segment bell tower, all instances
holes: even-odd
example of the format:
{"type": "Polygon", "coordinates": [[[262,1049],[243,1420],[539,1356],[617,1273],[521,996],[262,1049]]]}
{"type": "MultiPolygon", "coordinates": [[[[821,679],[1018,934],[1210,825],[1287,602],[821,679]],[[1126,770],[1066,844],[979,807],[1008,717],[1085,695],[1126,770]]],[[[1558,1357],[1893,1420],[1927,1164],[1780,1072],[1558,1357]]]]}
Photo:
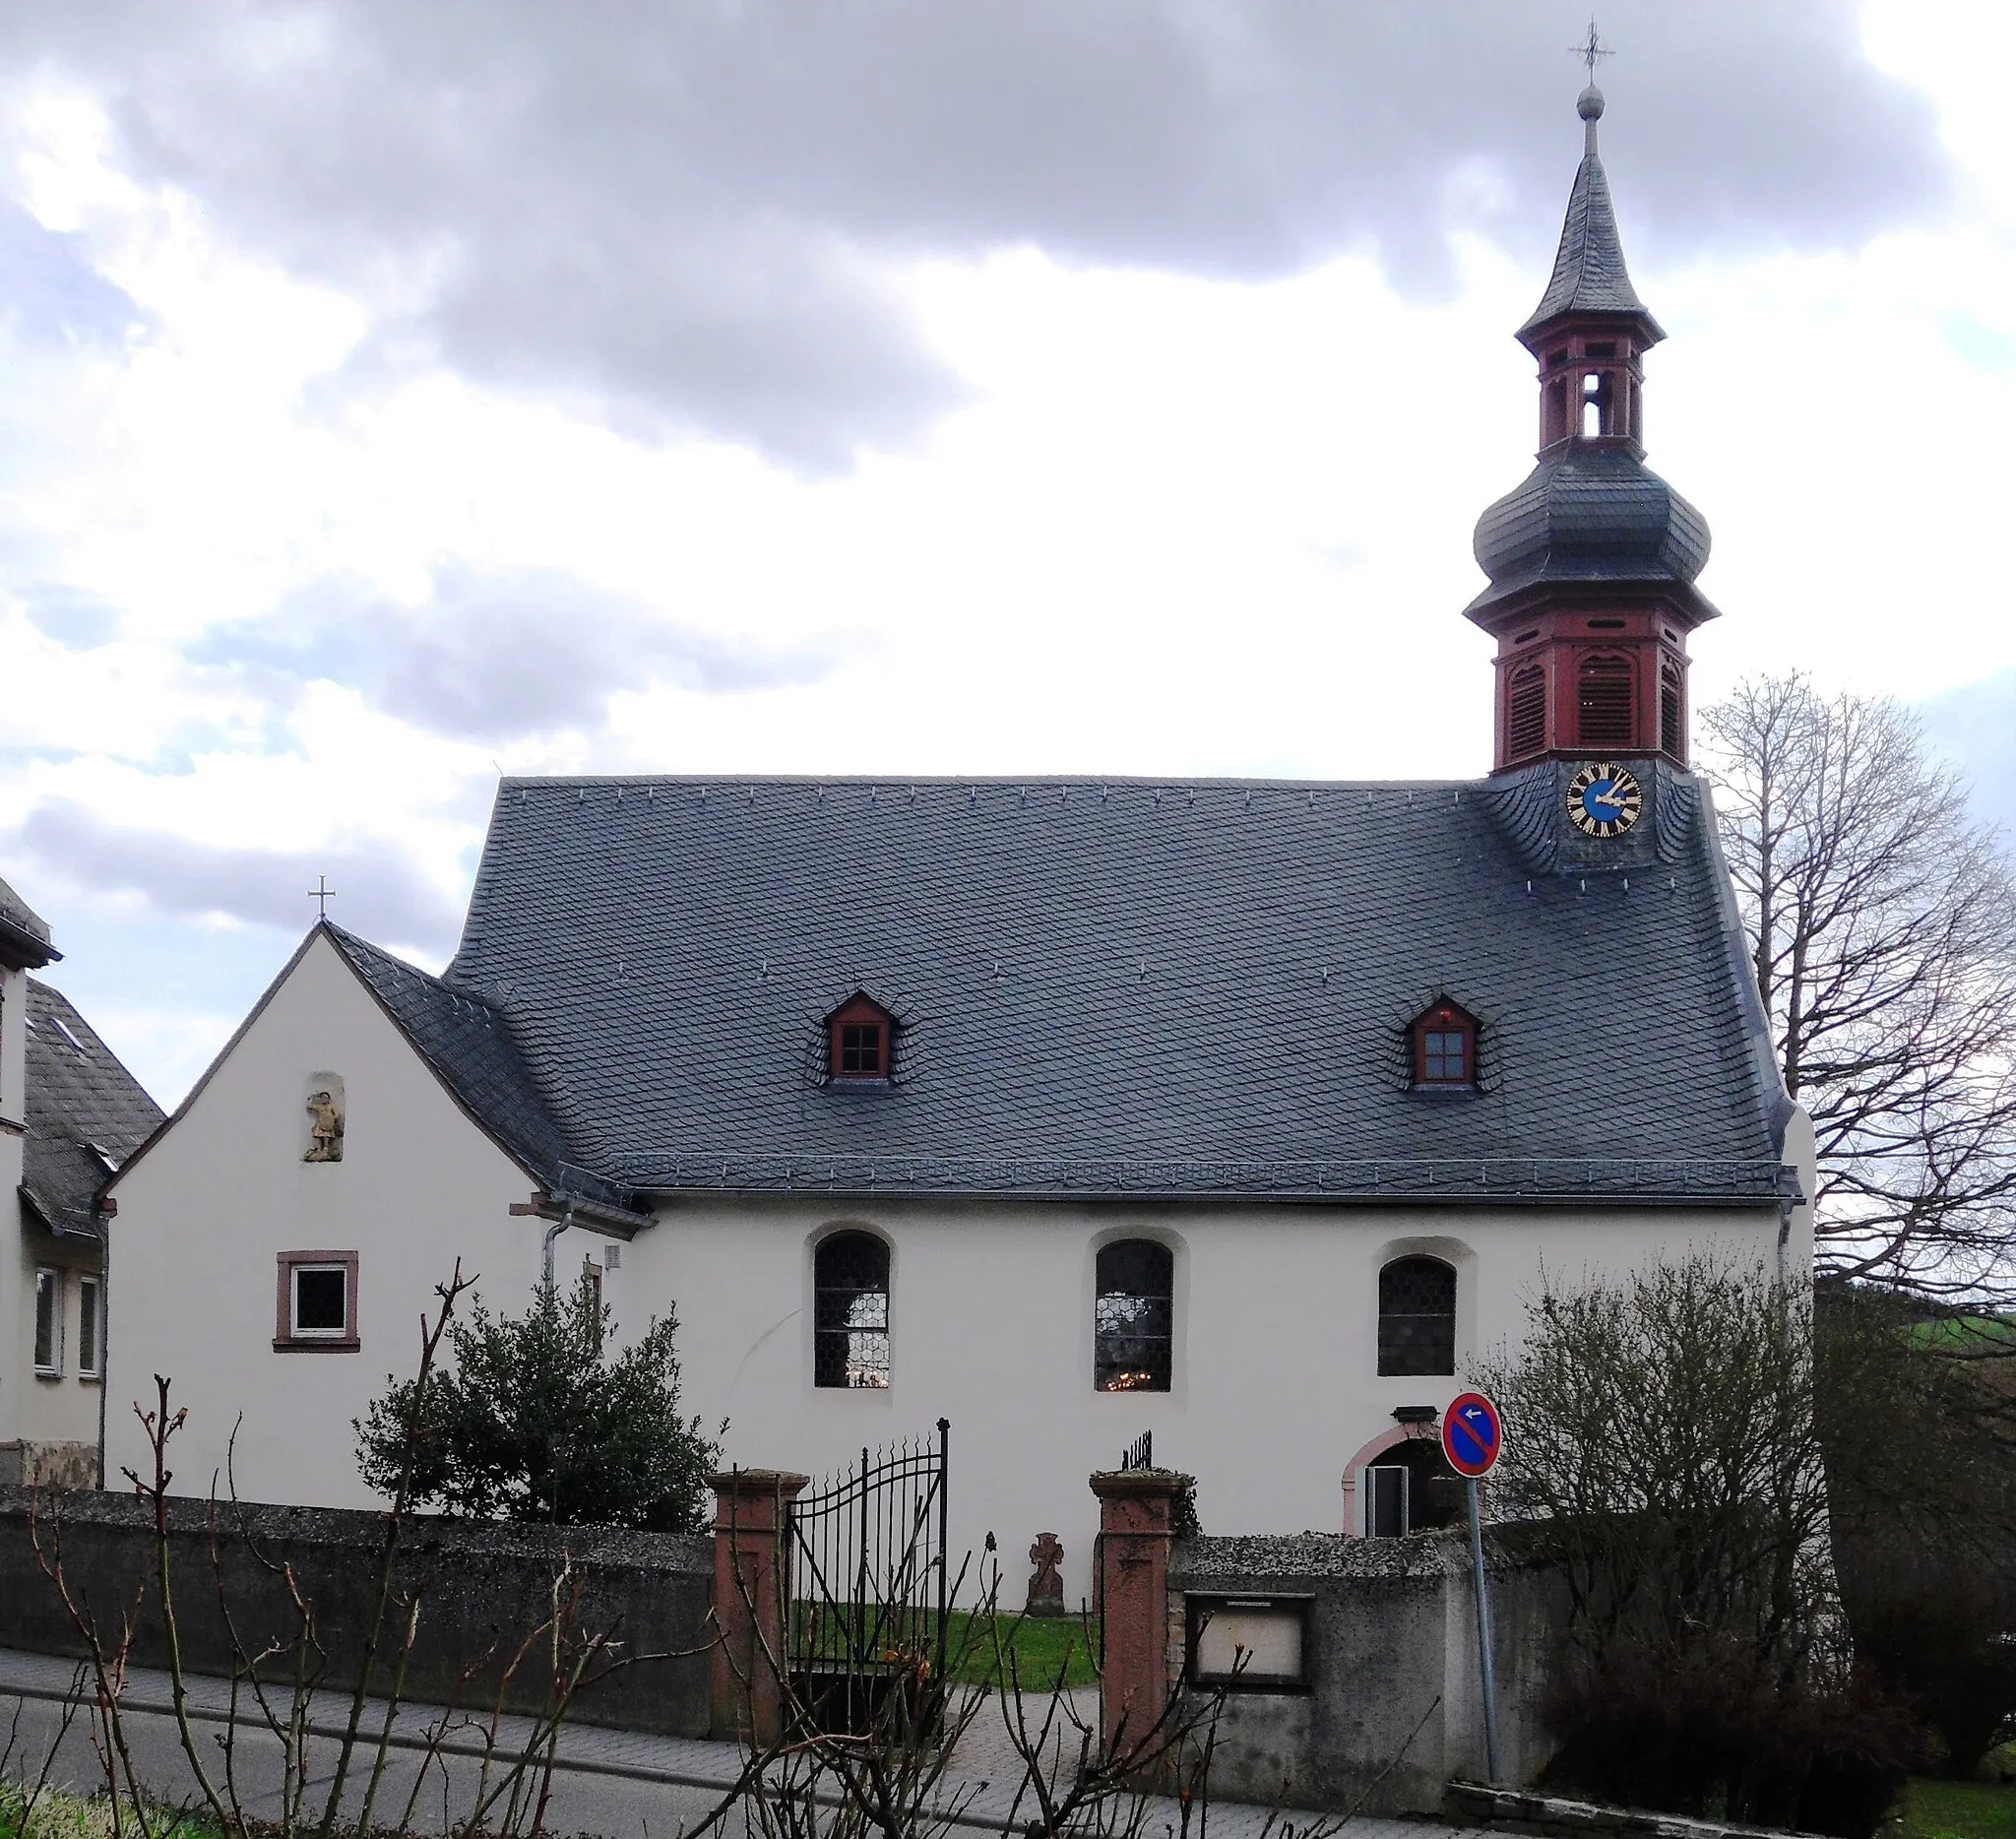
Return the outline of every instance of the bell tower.
{"type": "Polygon", "coordinates": [[[1516,334],[1539,367],[1539,464],[1521,486],[1486,510],[1476,529],[1474,552],[1491,584],[1465,612],[1497,640],[1493,772],[1509,771],[1545,758],[1662,757],[1684,769],[1688,760],[1688,635],[1718,611],[1692,585],[1709,553],[1709,532],[1701,514],[1644,464],[1644,356],[1665,335],[1630,284],[1597,141],[1605,97],[1592,83],[1577,99],[1586,138],[1551,277],[1540,304],[1516,334]]]}

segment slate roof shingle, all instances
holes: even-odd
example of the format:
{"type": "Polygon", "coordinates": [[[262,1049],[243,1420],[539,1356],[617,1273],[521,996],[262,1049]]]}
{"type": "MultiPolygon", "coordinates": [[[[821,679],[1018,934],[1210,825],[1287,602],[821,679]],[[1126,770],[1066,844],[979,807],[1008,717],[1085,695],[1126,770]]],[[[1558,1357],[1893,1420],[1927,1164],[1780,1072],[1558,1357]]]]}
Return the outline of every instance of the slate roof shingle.
{"type": "Polygon", "coordinates": [[[1606,174],[1597,151],[1595,119],[1587,117],[1587,147],[1572,187],[1554,266],[1542,300],[1518,332],[1523,341],[1559,316],[1574,313],[1623,313],[1642,318],[1654,343],[1666,336],[1635,291],[1627,271],[1606,174]]]}
{"type": "Polygon", "coordinates": [[[32,978],[28,980],[24,1165],[21,1196],[35,1218],[52,1234],[100,1237],[94,1201],[111,1172],[142,1144],[161,1121],[164,1114],[64,995],[32,978]]]}
{"type": "Polygon", "coordinates": [[[1491,782],[1396,785],[1129,781],[507,780],[501,786],[459,952],[433,980],[341,933],[346,950],[468,1107],[561,1182],[590,1173],[641,1193],[686,1189],[1372,1196],[1428,1200],[1606,1197],[1776,1204],[1785,1104],[1754,1015],[1704,803],[1684,774],[1656,773],[1655,818],[1590,871],[1536,814],[1556,794],[1553,765],[1491,782]],[[1444,992],[1481,1018],[1480,1091],[1452,1099],[1408,1089],[1405,1025],[1444,992]],[[858,986],[899,1018],[893,1080],[866,1091],[824,1079],[821,1020],[858,986]]]}

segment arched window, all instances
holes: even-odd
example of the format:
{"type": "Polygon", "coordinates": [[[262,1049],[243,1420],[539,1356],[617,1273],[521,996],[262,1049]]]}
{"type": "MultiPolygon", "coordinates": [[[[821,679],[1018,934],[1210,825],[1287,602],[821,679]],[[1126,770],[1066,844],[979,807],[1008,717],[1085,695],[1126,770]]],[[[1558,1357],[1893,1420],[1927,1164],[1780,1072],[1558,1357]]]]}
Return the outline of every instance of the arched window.
{"type": "Polygon", "coordinates": [[[1662,666],[1661,682],[1661,749],[1668,755],[1684,766],[1686,758],[1682,681],[1678,670],[1671,663],[1662,666]]]}
{"type": "Polygon", "coordinates": [[[1149,1239],[1124,1239],[1100,1249],[1096,1260],[1095,1387],[1101,1392],[1166,1391],[1170,1388],[1173,1256],[1167,1246],[1149,1239]]]}
{"type": "Polygon", "coordinates": [[[1477,1084],[1477,1020],[1456,1004],[1442,1000],[1415,1020],[1411,1028],[1413,1084],[1420,1088],[1471,1088],[1477,1084]]]}
{"type": "Polygon", "coordinates": [[[1579,744],[1592,748],[1628,748],[1634,744],[1634,675],[1631,658],[1623,655],[1605,653],[1583,657],[1577,672],[1577,729],[1579,744]]]}
{"type": "Polygon", "coordinates": [[[1411,1255],[1384,1265],[1379,1280],[1378,1372],[1382,1375],[1450,1375],[1455,1371],[1456,1271],[1440,1258],[1411,1255]]]}
{"type": "Polygon", "coordinates": [[[890,1254],[888,1245],[873,1234],[846,1230],[820,1240],[814,1255],[814,1345],[815,1386],[876,1390],[890,1385],[890,1254]]]}
{"type": "Polygon", "coordinates": [[[1507,688],[1506,748],[1508,759],[1518,759],[1539,752],[1544,744],[1546,704],[1544,672],[1538,663],[1521,666],[1511,673],[1507,688]]]}

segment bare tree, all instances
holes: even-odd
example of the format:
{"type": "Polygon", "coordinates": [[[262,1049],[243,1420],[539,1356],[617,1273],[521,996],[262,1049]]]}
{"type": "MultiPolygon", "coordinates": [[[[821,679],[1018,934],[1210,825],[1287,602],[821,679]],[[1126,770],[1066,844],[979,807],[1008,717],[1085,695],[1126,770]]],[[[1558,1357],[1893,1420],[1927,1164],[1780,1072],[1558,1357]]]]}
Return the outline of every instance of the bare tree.
{"type": "Polygon", "coordinates": [[[1801,674],[1747,681],[1706,715],[1708,772],[1716,787],[1723,842],[1752,946],[1753,971],[1788,1091],[1811,1116],[1817,1140],[1819,1259],[1824,1274],[1879,1281],[1928,1300],[2016,1290],[2016,888],[1994,831],[1969,819],[1965,781],[1929,757],[1915,718],[1893,699],[1819,696],[1801,674]]]}

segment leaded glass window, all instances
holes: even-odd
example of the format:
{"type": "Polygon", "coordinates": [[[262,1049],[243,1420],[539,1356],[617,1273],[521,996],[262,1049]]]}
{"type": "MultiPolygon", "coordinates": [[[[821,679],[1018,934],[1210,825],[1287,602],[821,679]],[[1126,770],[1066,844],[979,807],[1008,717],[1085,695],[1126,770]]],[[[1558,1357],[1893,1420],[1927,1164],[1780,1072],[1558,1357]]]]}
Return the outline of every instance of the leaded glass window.
{"type": "Polygon", "coordinates": [[[833,1234],[819,1242],[814,1255],[815,1384],[823,1388],[879,1389],[890,1385],[890,1252],[887,1243],[870,1233],[851,1231],[833,1234]]]}
{"type": "Polygon", "coordinates": [[[1379,1283],[1378,1372],[1382,1375],[1450,1375],[1455,1371],[1456,1271],[1437,1257],[1416,1256],[1395,1260],[1381,1269],[1379,1283]]]}
{"type": "Polygon", "coordinates": [[[1127,1239],[1102,1247],[1096,1261],[1095,1384],[1098,1391],[1166,1391],[1170,1388],[1173,1256],[1167,1246],[1148,1239],[1127,1239]]]}

